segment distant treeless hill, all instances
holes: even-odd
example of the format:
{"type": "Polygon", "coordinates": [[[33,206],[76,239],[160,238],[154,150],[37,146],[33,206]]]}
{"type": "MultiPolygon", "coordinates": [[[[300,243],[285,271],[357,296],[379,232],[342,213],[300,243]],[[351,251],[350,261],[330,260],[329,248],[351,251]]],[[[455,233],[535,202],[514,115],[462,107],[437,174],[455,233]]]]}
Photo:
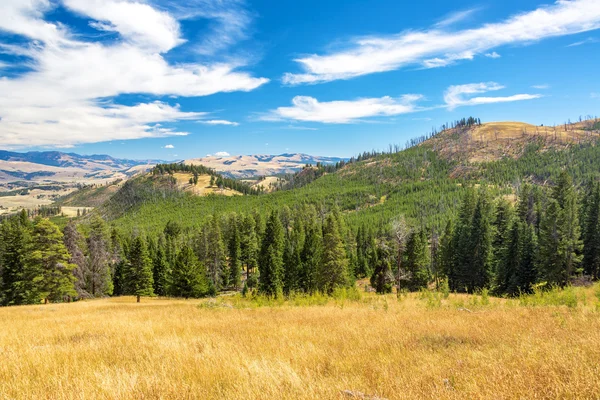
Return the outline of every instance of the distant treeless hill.
{"type": "Polygon", "coordinates": [[[600,120],[591,119],[575,123],[552,126],[535,125],[519,122],[493,122],[467,127],[451,128],[444,131],[424,143],[431,144],[443,157],[456,161],[482,162],[499,160],[505,157],[518,158],[523,152],[528,144],[540,142],[542,151],[552,148],[557,149],[565,148],[570,145],[594,141],[600,137],[600,120]]]}
{"type": "Polygon", "coordinates": [[[249,155],[227,156],[224,157],[214,156],[185,160],[185,164],[203,165],[213,169],[225,175],[236,178],[248,178],[260,176],[266,176],[300,171],[307,164],[314,165],[318,163],[325,164],[335,164],[346,159],[334,157],[326,157],[312,156],[298,153],[296,154],[266,155],[249,155]]]}

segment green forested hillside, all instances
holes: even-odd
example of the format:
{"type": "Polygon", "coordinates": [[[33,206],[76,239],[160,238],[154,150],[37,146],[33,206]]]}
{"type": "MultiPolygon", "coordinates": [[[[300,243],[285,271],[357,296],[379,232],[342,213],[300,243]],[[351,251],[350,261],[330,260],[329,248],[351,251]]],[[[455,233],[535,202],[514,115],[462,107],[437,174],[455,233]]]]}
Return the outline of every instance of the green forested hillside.
{"type": "MultiPolygon", "coordinates": [[[[215,171],[209,171],[217,187],[233,187],[240,195],[228,197],[219,195],[197,196],[181,190],[174,175],[184,170],[191,173],[190,186],[203,168],[174,164],[157,166],[153,172],[125,182],[112,198],[77,224],[70,223],[62,233],[39,217],[32,222],[26,212],[7,221],[0,226],[3,304],[20,304],[75,295],[79,298],[122,294],[200,297],[231,289],[271,296],[323,293],[328,294],[354,287],[356,280],[368,278],[376,292],[389,293],[394,285],[399,290],[420,290],[433,285],[441,290],[463,292],[490,290],[497,294],[514,296],[541,288],[569,285],[574,279],[597,279],[600,274],[600,148],[594,141],[548,146],[535,134],[523,149],[490,161],[479,161],[471,154],[465,158],[445,151],[444,140],[456,140],[456,132],[441,132],[430,140],[416,139],[407,150],[365,154],[334,167],[314,169],[283,189],[270,193],[254,190],[242,182],[222,179],[215,171]],[[50,290],[36,284],[22,294],[19,288],[56,271],[64,272],[67,279],[50,290]],[[34,256],[40,251],[57,252],[61,256],[47,265],[34,256]],[[43,237],[51,231],[56,247],[48,250],[43,237]],[[63,260],[68,258],[70,272],[63,270],[63,260]]],[[[458,122],[453,129],[481,129],[477,118],[458,122]]]]}

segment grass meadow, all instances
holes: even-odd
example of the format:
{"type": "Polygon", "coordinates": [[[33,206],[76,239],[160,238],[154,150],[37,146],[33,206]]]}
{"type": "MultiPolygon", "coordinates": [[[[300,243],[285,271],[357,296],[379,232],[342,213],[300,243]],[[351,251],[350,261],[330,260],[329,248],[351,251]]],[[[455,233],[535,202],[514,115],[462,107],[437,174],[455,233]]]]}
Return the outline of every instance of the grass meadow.
{"type": "Polygon", "coordinates": [[[600,286],[542,293],[511,300],[493,298],[484,293],[472,296],[431,292],[383,296],[354,291],[337,293],[335,299],[318,296],[276,300],[261,298],[249,300],[236,295],[200,300],[144,299],[138,305],[132,297],[0,309],[0,398],[14,399],[390,399],[548,399],[600,398],[600,286]]]}

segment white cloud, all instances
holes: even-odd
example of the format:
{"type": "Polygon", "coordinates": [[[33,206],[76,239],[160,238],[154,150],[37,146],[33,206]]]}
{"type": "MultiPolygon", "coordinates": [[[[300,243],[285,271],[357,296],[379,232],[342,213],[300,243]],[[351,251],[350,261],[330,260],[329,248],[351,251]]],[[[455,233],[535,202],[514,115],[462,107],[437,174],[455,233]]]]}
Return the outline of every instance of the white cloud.
{"type": "Polygon", "coordinates": [[[204,124],[213,125],[220,125],[235,126],[239,126],[239,123],[226,120],[200,120],[202,121],[197,121],[204,124]]]}
{"type": "Polygon", "coordinates": [[[303,73],[287,73],[282,77],[285,84],[311,84],[342,79],[348,79],[368,74],[399,69],[411,65],[420,65],[427,68],[441,67],[460,60],[473,59],[476,55],[483,54],[501,46],[519,44],[525,45],[548,38],[574,34],[599,29],[600,25],[600,0],[559,0],[551,6],[541,7],[536,10],[516,15],[502,22],[484,24],[478,28],[451,31],[438,26],[424,31],[408,31],[393,36],[367,37],[353,40],[348,49],[325,55],[310,55],[295,60],[304,69],[303,73]]]}
{"type": "MultiPolygon", "coordinates": [[[[70,32],[68,27],[45,22],[44,15],[56,4],[46,0],[3,0],[0,16],[0,30],[29,38],[31,42],[21,45],[0,43],[0,52],[26,57],[29,71],[15,78],[0,77],[0,142],[4,147],[61,146],[121,139],[132,139],[187,134],[161,124],[187,120],[206,120],[207,113],[181,111],[179,106],[160,102],[149,102],[131,106],[118,105],[106,100],[122,94],[140,94],[176,97],[206,96],[222,92],[250,91],[268,82],[266,78],[255,78],[246,72],[238,71],[242,63],[216,62],[170,64],[162,54],[184,42],[178,20],[166,11],[152,7],[150,3],[130,0],[62,0],[65,7],[95,21],[92,25],[97,29],[115,32],[121,40],[105,42],[86,41],[70,32]]],[[[221,0],[212,0],[216,11],[221,0]]]]}
{"type": "Polygon", "coordinates": [[[504,89],[504,87],[494,82],[488,82],[486,83],[477,83],[471,84],[450,86],[446,91],[444,95],[444,99],[446,104],[449,109],[453,109],[460,106],[468,106],[498,103],[519,101],[535,99],[542,97],[541,95],[533,94],[520,94],[503,97],[470,97],[473,95],[504,89]]]}
{"type": "Polygon", "coordinates": [[[447,27],[464,21],[468,19],[475,13],[480,10],[478,8],[472,8],[474,9],[469,9],[452,13],[447,16],[435,25],[437,27],[447,27]]]}
{"type": "Polygon", "coordinates": [[[567,45],[567,47],[577,47],[582,45],[596,43],[600,41],[596,38],[588,38],[586,39],[581,41],[575,42],[571,44],[567,45]]]}
{"type": "Polygon", "coordinates": [[[495,52],[487,53],[485,55],[486,57],[494,59],[501,58],[501,55],[494,51],[495,52]]]}
{"type": "Polygon", "coordinates": [[[138,46],[161,52],[167,51],[181,44],[183,40],[180,36],[180,27],[178,21],[167,13],[154,9],[150,5],[126,0],[63,0],[63,4],[71,10],[95,20],[92,26],[99,30],[117,32],[127,41],[138,46]]]}
{"type": "Polygon", "coordinates": [[[170,144],[167,145],[163,147],[166,149],[174,149],[175,147],[174,145],[170,144]]]}
{"type": "Polygon", "coordinates": [[[227,152],[223,151],[219,152],[218,152],[213,155],[216,157],[228,157],[231,155],[227,152]]]}
{"type": "Polygon", "coordinates": [[[399,98],[393,98],[388,96],[380,98],[372,98],[360,99],[352,101],[342,101],[320,102],[315,98],[304,96],[298,96],[293,98],[291,107],[280,107],[261,117],[261,120],[270,121],[290,120],[310,122],[333,123],[349,123],[356,122],[364,118],[399,115],[414,112],[419,110],[415,103],[423,97],[419,95],[406,95],[399,98]]]}
{"type": "Polygon", "coordinates": [[[550,88],[550,85],[546,84],[538,84],[540,85],[535,85],[531,86],[532,88],[540,90],[545,90],[550,88]]]}

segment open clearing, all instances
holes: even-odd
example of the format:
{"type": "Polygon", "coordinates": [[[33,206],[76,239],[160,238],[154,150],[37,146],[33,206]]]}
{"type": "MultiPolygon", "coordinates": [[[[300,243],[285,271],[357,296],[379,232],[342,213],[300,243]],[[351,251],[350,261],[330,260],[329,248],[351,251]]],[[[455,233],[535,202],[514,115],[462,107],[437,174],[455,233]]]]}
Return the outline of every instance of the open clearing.
{"type": "Polygon", "coordinates": [[[0,398],[63,399],[312,399],[379,398],[396,399],[432,398],[437,399],[598,398],[600,391],[600,308],[597,298],[598,288],[574,290],[579,302],[576,306],[524,305],[518,300],[491,299],[489,304],[480,296],[451,295],[447,300],[430,294],[386,297],[364,294],[361,300],[313,300],[297,306],[287,302],[265,306],[235,296],[209,300],[187,300],[143,299],[140,305],[129,297],[73,303],[7,308],[0,310],[0,398]]]}
{"type": "Polygon", "coordinates": [[[199,175],[197,185],[190,184],[188,180],[194,176],[190,173],[177,172],[172,175],[177,179],[177,182],[179,188],[185,191],[193,193],[194,195],[203,196],[214,194],[228,196],[242,195],[240,192],[227,188],[222,189],[216,186],[210,186],[211,176],[209,175],[199,175]]]}

